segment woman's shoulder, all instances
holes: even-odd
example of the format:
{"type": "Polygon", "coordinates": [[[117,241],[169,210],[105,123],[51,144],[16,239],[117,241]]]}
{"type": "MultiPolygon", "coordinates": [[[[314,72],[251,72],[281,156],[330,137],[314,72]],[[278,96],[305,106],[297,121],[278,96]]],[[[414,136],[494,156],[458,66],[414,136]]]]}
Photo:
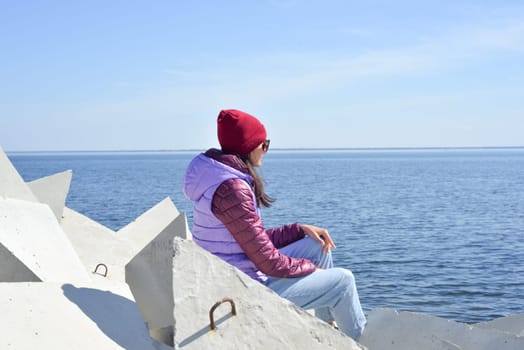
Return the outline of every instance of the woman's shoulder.
{"type": "Polygon", "coordinates": [[[247,182],[238,178],[232,178],[224,181],[218,186],[213,196],[212,202],[213,212],[216,215],[227,212],[232,213],[243,213],[247,210],[255,212],[254,194],[251,188],[247,182]]]}
{"type": "Polygon", "coordinates": [[[216,189],[215,193],[222,196],[227,196],[238,197],[247,196],[252,197],[252,189],[250,185],[244,180],[239,178],[231,178],[222,182],[216,189]]]}
{"type": "Polygon", "coordinates": [[[204,153],[204,155],[216,161],[235,169],[242,172],[247,173],[248,171],[246,164],[237,156],[238,155],[225,153],[215,148],[211,148],[204,153]]]}

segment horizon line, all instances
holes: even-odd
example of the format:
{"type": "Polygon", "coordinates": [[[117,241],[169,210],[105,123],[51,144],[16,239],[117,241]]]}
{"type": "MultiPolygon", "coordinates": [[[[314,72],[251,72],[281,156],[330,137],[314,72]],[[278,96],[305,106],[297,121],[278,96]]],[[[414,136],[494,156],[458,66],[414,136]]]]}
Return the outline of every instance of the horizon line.
{"type": "MultiPolygon", "coordinates": [[[[379,150],[383,151],[406,150],[429,150],[476,149],[520,149],[524,148],[524,144],[523,146],[430,146],[394,147],[300,147],[278,148],[271,148],[272,151],[370,151],[379,150]]],[[[13,151],[3,150],[7,153],[91,153],[152,153],[185,152],[200,152],[204,149],[192,148],[188,148],[186,149],[139,149],[99,150],[23,150],[13,151]]]]}

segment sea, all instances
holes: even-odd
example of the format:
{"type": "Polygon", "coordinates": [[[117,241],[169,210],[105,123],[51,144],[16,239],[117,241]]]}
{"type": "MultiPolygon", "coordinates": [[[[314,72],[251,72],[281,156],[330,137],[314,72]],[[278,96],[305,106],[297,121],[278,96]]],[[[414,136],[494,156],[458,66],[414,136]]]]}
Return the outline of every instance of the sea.
{"type": "MultiPolygon", "coordinates": [[[[269,150],[259,171],[265,180],[266,192],[277,200],[272,207],[261,211],[266,228],[295,222],[312,224],[328,229],[337,246],[333,253],[336,265],[353,271],[364,312],[385,307],[428,314],[466,323],[475,323],[524,312],[524,148],[454,148],[445,149],[269,150]]],[[[73,173],[67,206],[116,231],[165,198],[170,197],[180,211],[185,213],[192,225],[192,203],[183,196],[182,187],[184,171],[191,159],[202,151],[159,151],[157,152],[12,152],[7,155],[26,182],[70,169],[73,173]]]]}

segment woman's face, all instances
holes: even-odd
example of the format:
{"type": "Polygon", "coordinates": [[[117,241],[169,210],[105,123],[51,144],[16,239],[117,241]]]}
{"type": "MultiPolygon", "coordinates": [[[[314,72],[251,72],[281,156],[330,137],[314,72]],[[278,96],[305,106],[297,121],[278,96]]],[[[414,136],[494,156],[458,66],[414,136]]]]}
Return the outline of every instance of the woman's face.
{"type": "Polygon", "coordinates": [[[248,155],[248,157],[251,163],[254,167],[259,167],[262,165],[262,161],[263,155],[267,152],[269,148],[270,140],[265,140],[248,155]]]}

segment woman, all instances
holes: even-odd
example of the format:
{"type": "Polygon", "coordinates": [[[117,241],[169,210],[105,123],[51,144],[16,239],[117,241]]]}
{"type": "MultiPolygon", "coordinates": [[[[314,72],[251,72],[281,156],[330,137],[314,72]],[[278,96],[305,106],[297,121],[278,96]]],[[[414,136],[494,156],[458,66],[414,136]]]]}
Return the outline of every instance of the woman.
{"type": "Polygon", "coordinates": [[[260,206],[269,207],[274,200],[265,193],[263,183],[255,168],[262,165],[262,159],[270,147],[264,126],[257,118],[239,110],[222,110],[217,119],[218,139],[222,150],[212,149],[195,157],[188,166],[184,179],[184,193],[194,204],[193,227],[193,239],[200,246],[226,261],[273,290],[281,296],[306,309],[315,309],[318,316],[328,322],[335,321],[340,330],[357,340],[362,333],[366,320],[361,307],[353,275],[348,269],[334,268],[330,248],[336,248],[327,230],[315,226],[297,223],[271,229],[265,229],[260,216],[260,206]]]}

